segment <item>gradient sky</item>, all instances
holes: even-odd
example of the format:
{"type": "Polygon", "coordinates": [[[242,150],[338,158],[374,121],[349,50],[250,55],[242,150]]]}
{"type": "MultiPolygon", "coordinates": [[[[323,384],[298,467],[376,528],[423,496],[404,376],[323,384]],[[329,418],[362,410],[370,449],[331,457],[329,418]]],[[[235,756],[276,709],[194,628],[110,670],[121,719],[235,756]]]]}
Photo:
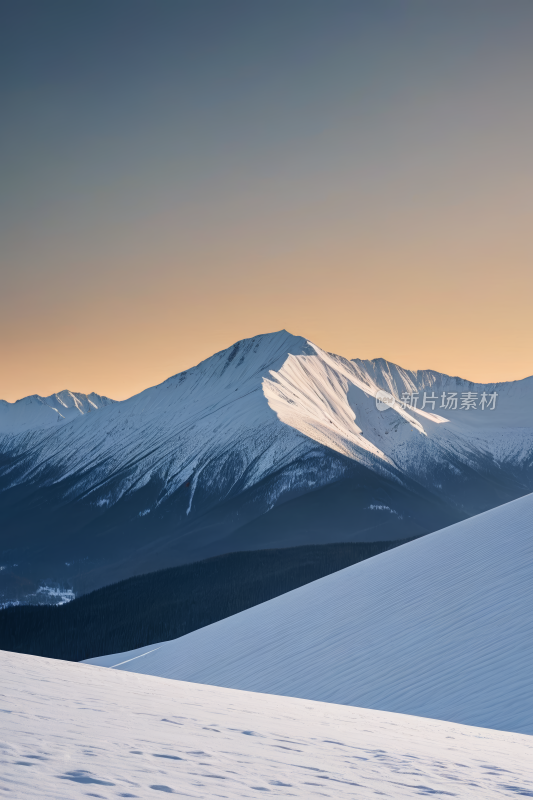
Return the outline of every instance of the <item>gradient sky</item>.
{"type": "Polygon", "coordinates": [[[479,381],[510,380],[533,374],[533,9],[532,0],[176,0],[3,0],[0,16],[0,397],[11,401],[32,393],[47,394],[66,388],[124,398],[183,369],[242,338],[283,328],[350,358],[384,357],[411,369],[432,368],[479,381]]]}

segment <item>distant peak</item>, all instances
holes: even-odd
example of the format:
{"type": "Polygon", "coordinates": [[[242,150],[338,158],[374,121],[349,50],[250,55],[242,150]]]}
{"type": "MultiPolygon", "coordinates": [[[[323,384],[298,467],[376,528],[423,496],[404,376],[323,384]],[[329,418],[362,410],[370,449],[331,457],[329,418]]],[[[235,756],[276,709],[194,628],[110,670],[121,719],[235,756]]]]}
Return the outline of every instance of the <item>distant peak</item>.
{"type": "Polygon", "coordinates": [[[71,421],[115,403],[112,399],[93,393],[89,395],[68,390],[63,390],[57,393],[45,397],[36,394],[24,397],[12,403],[5,401],[0,401],[0,434],[14,434],[33,429],[50,427],[62,422],[71,421]]]}

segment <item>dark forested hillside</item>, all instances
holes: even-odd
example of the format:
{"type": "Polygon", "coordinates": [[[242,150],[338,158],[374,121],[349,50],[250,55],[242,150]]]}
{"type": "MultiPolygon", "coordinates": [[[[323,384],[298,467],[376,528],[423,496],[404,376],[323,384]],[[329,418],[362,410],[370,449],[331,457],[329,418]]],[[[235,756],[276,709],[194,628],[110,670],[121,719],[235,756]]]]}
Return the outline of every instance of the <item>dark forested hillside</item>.
{"type": "Polygon", "coordinates": [[[120,652],[179,637],[399,545],[402,541],[388,542],[346,543],[233,553],[128,579],[82,596],[67,604],[59,606],[19,606],[0,610],[0,649],[66,660],[78,661],[114,652],[120,652]]]}

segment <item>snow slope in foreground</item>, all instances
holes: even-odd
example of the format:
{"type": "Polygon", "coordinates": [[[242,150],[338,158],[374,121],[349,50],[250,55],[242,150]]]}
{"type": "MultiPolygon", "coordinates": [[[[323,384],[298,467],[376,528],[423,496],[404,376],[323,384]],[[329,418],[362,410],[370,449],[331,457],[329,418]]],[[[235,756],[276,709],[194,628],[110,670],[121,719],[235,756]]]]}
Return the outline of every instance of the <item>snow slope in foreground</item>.
{"type": "Polygon", "coordinates": [[[353,566],[181,638],[128,653],[94,659],[88,662],[128,671],[247,690],[385,710],[510,731],[533,734],[533,494],[519,499],[353,566]]]}
{"type": "Polygon", "coordinates": [[[436,794],[475,800],[533,795],[533,739],[522,735],[485,730],[426,719],[160,679],[0,651],[2,726],[0,730],[0,795],[16,800],[58,800],[91,797],[152,799],[169,793],[192,798],[250,798],[269,791],[271,797],[369,798],[380,795],[391,798],[410,798],[436,794]]]}

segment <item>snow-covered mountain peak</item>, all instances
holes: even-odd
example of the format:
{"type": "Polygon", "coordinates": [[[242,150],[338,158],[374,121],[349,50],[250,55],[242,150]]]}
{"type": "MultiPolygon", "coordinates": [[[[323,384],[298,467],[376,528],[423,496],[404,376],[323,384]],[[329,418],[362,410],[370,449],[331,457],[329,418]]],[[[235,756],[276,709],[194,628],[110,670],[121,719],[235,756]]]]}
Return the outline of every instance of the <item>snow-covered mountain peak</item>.
{"type": "MultiPolygon", "coordinates": [[[[204,491],[230,493],[235,485],[246,488],[295,458],[300,449],[308,449],[308,445],[297,432],[281,424],[269,407],[262,390],[262,378],[272,370],[279,370],[288,357],[314,352],[306,339],[292,335],[285,330],[242,340],[196,365],[107,409],[105,413],[78,420],[78,424],[65,426],[52,437],[34,432],[32,443],[36,449],[31,461],[25,462],[24,480],[29,480],[40,471],[44,462],[58,467],[59,481],[77,474],[75,493],[89,492],[92,501],[99,507],[112,507],[127,493],[141,488],[153,479],[163,486],[157,500],[157,507],[182,486],[190,487],[185,514],[194,513],[198,486],[204,491]],[[113,488],[106,486],[108,475],[113,488]]],[[[27,443],[16,440],[21,452],[27,443]]]]}
{"type": "Polygon", "coordinates": [[[236,380],[240,383],[262,374],[271,369],[279,369],[290,354],[301,355],[313,351],[305,338],[293,335],[285,330],[281,330],[240,340],[229,347],[214,354],[197,365],[165,380],[160,386],[177,386],[187,378],[194,375],[196,386],[199,382],[209,382],[222,379],[222,385],[230,385],[236,380]]]}

